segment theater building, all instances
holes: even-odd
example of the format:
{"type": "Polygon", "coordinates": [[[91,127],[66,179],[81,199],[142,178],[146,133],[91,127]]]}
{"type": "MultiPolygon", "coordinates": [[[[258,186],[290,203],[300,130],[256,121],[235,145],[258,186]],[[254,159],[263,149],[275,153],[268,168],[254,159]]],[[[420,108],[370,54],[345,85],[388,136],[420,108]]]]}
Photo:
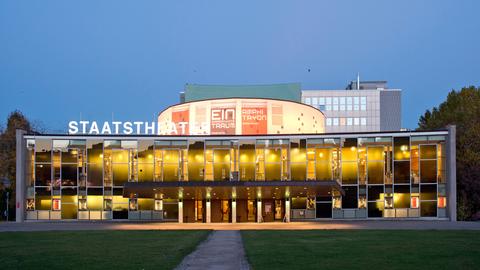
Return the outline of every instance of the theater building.
{"type": "Polygon", "coordinates": [[[57,134],[35,135],[17,131],[17,221],[46,220],[151,220],[189,223],[194,222],[285,222],[305,220],[368,219],[413,219],[456,220],[455,127],[432,131],[387,131],[356,133],[325,133],[325,114],[315,107],[289,100],[241,97],[189,101],[172,106],[160,113],[154,124],[111,123],[116,129],[101,124],[92,129],[92,122],[82,122],[83,128],[72,128],[71,134],[57,134]]]}

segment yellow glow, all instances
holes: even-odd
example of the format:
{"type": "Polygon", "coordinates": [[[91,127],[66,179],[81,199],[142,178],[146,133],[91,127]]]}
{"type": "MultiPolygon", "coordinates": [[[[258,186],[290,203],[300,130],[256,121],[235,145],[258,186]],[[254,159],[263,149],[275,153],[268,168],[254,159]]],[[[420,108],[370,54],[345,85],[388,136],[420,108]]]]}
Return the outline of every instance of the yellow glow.
{"type": "Polygon", "coordinates": [[[150,153],[147,157],[149,158],[147,159],[152,159],[153,157],[152,153],[151,155],[150,153]]]}
{"type": "Polygon", "coordinates": [[[350,149],[351,151],[355,151],[356,149],[356,147],[352,146],[350,149]]]}
{"type": "Polygon", "coordinates": [[[103,154],[101,154],[100,153],[99,158],[103,158],[103,154]]]}

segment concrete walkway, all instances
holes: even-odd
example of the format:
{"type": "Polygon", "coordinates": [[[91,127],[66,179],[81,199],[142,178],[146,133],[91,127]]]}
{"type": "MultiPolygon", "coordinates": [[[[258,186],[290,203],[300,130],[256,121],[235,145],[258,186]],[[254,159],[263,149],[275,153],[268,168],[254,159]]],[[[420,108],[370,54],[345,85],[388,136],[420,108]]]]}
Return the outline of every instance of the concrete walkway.
{"type": "Polygon", "coordinates": [[[459,222],[415,220],[417,221],[407,220],[364,220],[350,221],[328,220],[326,221],[296,222],[286,223],[237,223],[233,224],[225,223],[185,223],[181,224],[175,223],[150,222],[114,221],[43,221],[18,223],[12,222],[0,222],[0,232],[13,231],[57,231],[80,230],[235,230],[306,230],[343,229],[356,230],[356,229],[389,230],[480,230],[480,222],[459,222]]]}
{"type": "Polygon", "coordinates": [[[180,265],[175,270],[192,270],[209,269],[214,270],[218,269],[227,270],[246,270],[250,269],[246,258],[241,236],[239,231],[213,231],[205,241],[198,246],[196,250],[184,258],[180,265]]]}

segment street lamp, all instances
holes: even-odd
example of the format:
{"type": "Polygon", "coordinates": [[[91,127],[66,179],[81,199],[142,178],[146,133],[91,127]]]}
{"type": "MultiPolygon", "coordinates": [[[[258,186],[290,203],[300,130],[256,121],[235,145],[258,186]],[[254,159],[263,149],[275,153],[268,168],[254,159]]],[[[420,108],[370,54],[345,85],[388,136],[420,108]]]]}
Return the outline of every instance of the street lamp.
{"type": "Polygon", "coordinates": [[[9,179],[5,178],[1,179],[0,180],[1,185],[5,188],[6,194],[6,209],[5,213],[6,217],[6,221],[8,221],[9,215],[9,192],[8,187],[9,189],[11,185],[11,181],[9,179]]]}

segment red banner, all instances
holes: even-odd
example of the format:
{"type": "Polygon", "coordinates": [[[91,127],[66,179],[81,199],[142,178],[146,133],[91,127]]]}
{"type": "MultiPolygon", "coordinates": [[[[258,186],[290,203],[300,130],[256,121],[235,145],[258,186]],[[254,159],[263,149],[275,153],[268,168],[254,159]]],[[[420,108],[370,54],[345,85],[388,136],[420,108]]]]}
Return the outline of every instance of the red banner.
{"type": "Polygon", "coordinates": [[[267,104],[261,105],[263,104],[251,104],[253,105],[243,104],[242,107],[242,134],[244,135],[263,134],[267,134],[267,104]]]}

